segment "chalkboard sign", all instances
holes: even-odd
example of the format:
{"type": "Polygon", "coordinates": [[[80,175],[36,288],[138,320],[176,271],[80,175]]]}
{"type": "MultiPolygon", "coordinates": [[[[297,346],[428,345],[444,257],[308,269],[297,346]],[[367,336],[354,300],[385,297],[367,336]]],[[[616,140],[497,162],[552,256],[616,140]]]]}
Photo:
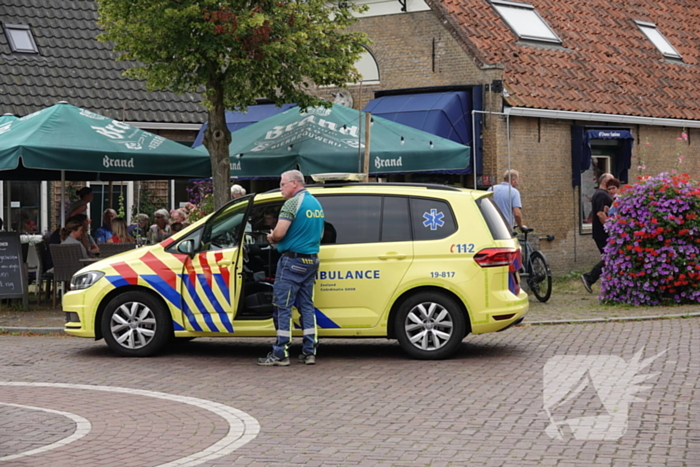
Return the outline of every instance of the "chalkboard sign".
{"type": "Polygon", "coordinates": [[[22,298],[25,311],[27,308],[28,303],[27,288],[27,276],[22,253],[22,247],[19,234],[15,232],[0,232],[0,298],[22,298]]]}

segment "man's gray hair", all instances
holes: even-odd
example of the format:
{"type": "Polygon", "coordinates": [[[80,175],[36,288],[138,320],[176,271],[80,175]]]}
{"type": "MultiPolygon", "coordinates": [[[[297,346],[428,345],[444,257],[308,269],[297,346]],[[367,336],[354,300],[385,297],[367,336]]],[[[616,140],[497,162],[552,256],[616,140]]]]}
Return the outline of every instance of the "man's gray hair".
{"type": "Polygon", "coordinates": [[[103,220],[107,218],[108,215],[110,215],[110,217],[115,217],[117,216],[117,212],[113,209],[109,208],[103,212],[103,220]]]}
{"type": "Polygon", "coordinates": [[[305,184],[304,177],[302,173],[298,170],[292,170],[282,173],[281,177],[287,177],[289,181],[295,181],[301,185],[302,186],[306,185],[305,184]]]}
{"type": "Polygon", "coordinates": [[[608,180],[614,178],[614,176],[610,173],[603,173],[599,178],[598,183],[600,188],[605,188],[606,185],[608,180]]]}
{"type": "Polygon", "coordinates": [[[519,178],[519,172],[516,170],[512,169],[510,170],[506,170],[503,177],[503,181],[509,182],[511,179],[515,179],[519,178]]]}
{"type": "Polygon", "coordinates": [[[150,219],[148,215],[144,213],[138,213],[135,217],[135,223],[140,224],[138,223],[144,222],[148,222],[150,219]]]}

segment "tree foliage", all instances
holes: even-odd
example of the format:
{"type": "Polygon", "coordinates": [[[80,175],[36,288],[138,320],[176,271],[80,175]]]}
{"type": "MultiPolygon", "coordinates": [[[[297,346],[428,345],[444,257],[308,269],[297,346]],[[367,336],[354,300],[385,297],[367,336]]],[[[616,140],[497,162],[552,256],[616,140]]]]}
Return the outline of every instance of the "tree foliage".
{"type": "Polygon", "coordinates": [[[209,124],[203,141],[212,158],[215,207],[223,205],[228,200],[230,132],[225,125],[225,109],[244,110],[258,98],[266,98],[278,105],[295,101],[301,108],[328,104],[308,92],[311,86],[343,86],[360,78],[353,65],[369,42],[364,33],[344,31],[356,20],[352,13],[363,9],[349,2],[336,3],[317,0],[269,1],[203,0],[99,0],[99,23],[104,30],[99,40],[112,42],[120,60],[135,62],[126,75],[145,80],[149,90],[166,90],[179,93],[196,92],[201,94],[209,115],[209,124]]]}

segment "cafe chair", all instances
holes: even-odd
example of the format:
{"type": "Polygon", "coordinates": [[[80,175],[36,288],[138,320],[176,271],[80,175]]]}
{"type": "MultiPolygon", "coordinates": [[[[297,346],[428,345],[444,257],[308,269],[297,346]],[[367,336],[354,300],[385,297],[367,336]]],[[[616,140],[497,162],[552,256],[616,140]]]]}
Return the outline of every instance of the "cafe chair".
{"type": "Polygon", "coordinates": [[[136,243],[99,243],[99,258],[103,258],[115,255],[116,254],[132,250],[136,247],[136,243]]]}
{"type": "Polygon", "coordinates": [[[47,249],[47,243],[43,241],[36,243],[34,247],[35,247],[38,263],[36,274],[36,289],[37,303],[41,305],[42,295],[44,290],[46,291],[46,299],[48,303],[51,291],[51,285],[54,279],[54,273],[47,271],[47,262],[46,260],[49,253],[47,249]]]}
{"type": "Polygon", "coordinates": [[[69,283],[73,275],[86,265],[80,261],[81,257],[81,245],[77,244],[50,244],[50,250],[54,266],[53,295],[53,306],[56,307],[56,291],[58,282],[63,284],[63,292],[65,293],[67,283],[69,283]]]}

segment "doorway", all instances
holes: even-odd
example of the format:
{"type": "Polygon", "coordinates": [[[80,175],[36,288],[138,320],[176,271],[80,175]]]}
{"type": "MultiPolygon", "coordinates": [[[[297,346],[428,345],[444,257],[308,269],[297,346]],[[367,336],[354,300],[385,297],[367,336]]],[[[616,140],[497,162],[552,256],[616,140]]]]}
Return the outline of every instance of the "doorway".
{"type": "MultiPolygon", "coordinates": [[[[89,216],[91,220],[91,227],[92,233],[102,225],[102,214],[106,209],[111,208],[120,213],[120,211],[125,212],[126,206],[127,184],[124,182],[116,182],[112,184],[112,190],[110,196],[110,185],[107,183],[93,182],[90,185],[93,191],[93,201],[90,203],[89,216]]],[[[128,224],[130,219],[126,219],[128,224]]]]}

